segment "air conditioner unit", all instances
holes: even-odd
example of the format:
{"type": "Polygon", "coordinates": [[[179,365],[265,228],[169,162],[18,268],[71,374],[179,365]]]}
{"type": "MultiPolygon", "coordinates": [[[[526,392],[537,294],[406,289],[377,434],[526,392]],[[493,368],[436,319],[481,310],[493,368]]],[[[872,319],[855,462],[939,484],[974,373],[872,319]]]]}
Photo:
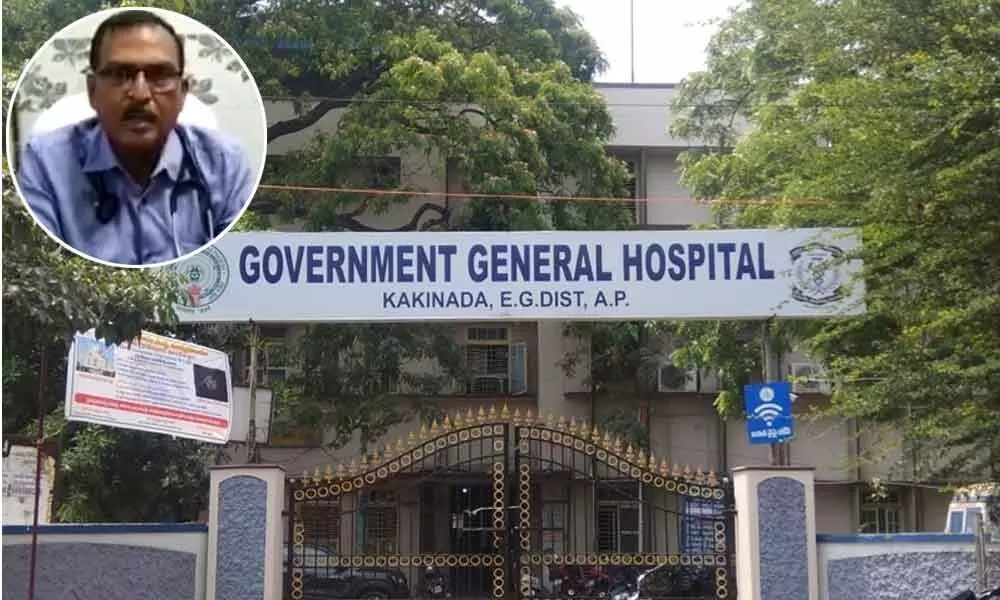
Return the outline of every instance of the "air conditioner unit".
{"type": "Polygon", "coordinates": [[[829,395],[831,391],[831,387],[822,368],[818,365],[812,362],[795,362],[790,364],[789,373],[789,378],[792,382],[792,392],[800,394],[824,394],[829,395]]]}
{"type": "Polygon", "coordinates": [[[658,370],[657,379],[657,390],[660,392],[696,392],[698,389],[698,371],[694,368],[687,368],[679,367],[668,361],[661,364],[658,370]]]}

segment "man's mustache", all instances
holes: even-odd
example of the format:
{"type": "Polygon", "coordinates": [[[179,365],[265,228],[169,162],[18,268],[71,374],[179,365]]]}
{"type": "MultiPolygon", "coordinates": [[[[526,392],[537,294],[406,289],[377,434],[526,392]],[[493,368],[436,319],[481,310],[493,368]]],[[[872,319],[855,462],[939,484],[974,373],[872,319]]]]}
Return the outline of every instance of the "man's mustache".
{"type": "Polygon", "coordinates": [[[155,122],[157,117],[154,113],[145,108],[137,105],[136,107],[132,107],[125,111],[121,120],[139,120],[151,122],[155,122]]]}

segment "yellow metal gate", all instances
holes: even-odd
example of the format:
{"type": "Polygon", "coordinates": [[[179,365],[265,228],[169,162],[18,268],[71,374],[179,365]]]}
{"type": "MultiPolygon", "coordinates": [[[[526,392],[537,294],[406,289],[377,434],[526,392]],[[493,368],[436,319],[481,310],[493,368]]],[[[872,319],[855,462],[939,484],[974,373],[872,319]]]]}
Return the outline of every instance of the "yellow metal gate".
{"type": "Polygon", "coordinates": [[[731,487],[713,472],[682,468],[633,448],[590,425],[575,421],[484,407],[448,417],[358,460],[321,469],[289,481],[289,531],[286,562],[286,598],[293,600],[357,597],[375,599],[422,595],[421,583],[428,567],[441,572],[454,598],[606,597],[615,581],[633,580],[644,572],[641,594],[650,598],[734,598],[731,487]]]}

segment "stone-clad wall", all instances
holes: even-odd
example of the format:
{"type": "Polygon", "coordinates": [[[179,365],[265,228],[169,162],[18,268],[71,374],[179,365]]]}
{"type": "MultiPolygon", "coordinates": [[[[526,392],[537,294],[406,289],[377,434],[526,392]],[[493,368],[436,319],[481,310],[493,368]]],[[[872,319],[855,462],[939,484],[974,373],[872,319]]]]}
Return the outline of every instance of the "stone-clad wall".
{"type": "MultiPolygon", "coordinates": [[[[821,597],[825,600],[910,600],[916,598],[931,600],[948,600],[961,591],[975,587],[976,568],[973,537],[938,534],[899,534],[890,536],[844,535],[819,535],[819,546],[821,577],[821,597]]],[[[991,546],[987,566],[991,585],[1000,585],[1000,546],[991,546]]]]}
{"type": "MultiPolygon", "coordinates": [[[[137,598],[164,600],[203,600],[207,538],[207,527],[199,524],[110,524],[106,525],[57,525],[41,526],[36,557],[35,597],[40,600],[133,600],[137,598]]],[[[22,600],[28,596],[29,569],[31,536],[27,527],[8,526],[3,528],[2,600],[22,600]]]]}

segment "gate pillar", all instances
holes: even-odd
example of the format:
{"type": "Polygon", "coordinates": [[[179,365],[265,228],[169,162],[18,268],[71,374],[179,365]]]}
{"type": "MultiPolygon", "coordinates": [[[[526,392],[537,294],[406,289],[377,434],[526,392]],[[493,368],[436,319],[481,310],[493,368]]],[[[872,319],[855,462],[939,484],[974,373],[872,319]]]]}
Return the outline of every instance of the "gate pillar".
{"type": "Polygon", "coordinates": [[[208,532],[206,600],[281,600],[283,583],[282,572],[284,555],[282,550],[284,527],[282,515],[285,499],[285,470],[279,466],[265,465],[215,466],[210,472],[210,487],[208,532]]]}
{"type": "Polygon", "coordinates": [[[737,588],[740,600],[819,600],[818,556],[816,544],[814,470],[807,467],[742,467],[733,470],[733,487],[736,516],[736,532],[735,539],[737,588]]]}

